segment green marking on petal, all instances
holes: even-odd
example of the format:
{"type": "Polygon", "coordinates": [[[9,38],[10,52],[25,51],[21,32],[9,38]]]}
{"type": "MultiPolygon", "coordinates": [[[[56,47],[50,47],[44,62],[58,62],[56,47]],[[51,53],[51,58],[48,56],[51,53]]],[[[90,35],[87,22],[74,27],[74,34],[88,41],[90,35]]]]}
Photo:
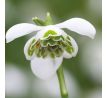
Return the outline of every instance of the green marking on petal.
{"type": "Polygon", "coordinates": [[[63,41],[64,39],[62,35],[58,36],[53,36],[53,40],[56,41],[63,41]]]}
{"type": "Polygon", "coordinates": [[[73,46],[72,45],[70,41],[66,41],[66,42],[69,46],[73,46]]]}
{"type": "Polygon", "coordinates": [[[57,35],[57,33],[56,32],[52,30],[48,30],[44,35],[44,37],[49,37],[51,35],[57,35]]]}
{"type": "Polygon", "coordinates": [[[31,56],[32,56],[35,49],[35,47],[36,39],[33,39],[28,49],[28,55],[31,56]]]}
{"type": "Polygon", "coordinates": [[[51,58],[55,58],[55,56],[54,52],[51,52],[50,55],[51,58]]]}
{"type": "Polygon", "coordinates": [[[67,44],[65,48],[66,51],[71,54],[74,50],[72,46],[67,44]]]}
{"type": "Polygon", "coordinates": [[[35,48],[35,51],[34,51],[36,55],[39,51],[39,48],[35,48]]]}
{"type": "Polygon", "coordinates": [[[40,48],[37,54],[38,57],[41,57],[42,55],[42,49],[40,48]]]}
{"type": "Polygon", "coordinates": [[[57,43],[51,39],[49,40],[48,41],[48,45],[51,46],[55,46],[57,43]]]}
{"type": "Polygon", "coordinates": [[[71,41],[70,37],[68,36],[65,38],[70,41],[71,41]]]}
{"type": "Polygon", "coordinates": [[[32,56],[34,52],[36,56],[39,57],[46,58],[44,57],[50,56],[52,58],[58,57],[62,56],[64,51],[65,51],[70,54],[74,51],[74,48],[72,46],[71,40],[69,36],[64,37],[64,36],[61,35],[59,36],[56,35],[56,32],[51,32],[51,30],[49,30],[47,34],[47,31],[44,36],[46,37],[43,39],[39,39],[38,41],[34,40],[33,39],[30,45],[28,50],[28,54],[31,56],[32,56]]]}
{"type": "Polygon", "coordinates": [[[57,45],[57,41],[54,41],[54,40],[50,38],[51,39],[46,40],[48,39],[42,40],[41,41],[41,46],[44,47],[53,46],[57,45]]]}
{"type": "Polygon", "coordinates": [[[58,47],[55,52],[56,57],[60,57],[62,55],[63,51],[62,49],[58,47]]]}
{"type": "Polygon", "coordinates": [[[43,48],[42,57],[45,58],[48,54],[47,48],[43,48]]]}
{"type": "Polygon", "coordinates": [[[40,42],[42,47],[47,47],[48,45],[47,46],[47,41],[45,40],[41,40],[40,42]]]}

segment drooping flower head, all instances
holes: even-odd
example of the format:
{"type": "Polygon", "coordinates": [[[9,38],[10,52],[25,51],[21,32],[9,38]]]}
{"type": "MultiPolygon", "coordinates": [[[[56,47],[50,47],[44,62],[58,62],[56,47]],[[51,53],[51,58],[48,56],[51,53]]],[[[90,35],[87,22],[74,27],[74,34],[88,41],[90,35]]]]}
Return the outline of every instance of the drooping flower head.
{"type": "Polygon", "coordinates": [[[9,29],[6,34],[6,39],[7,43],[12,41],[15,39],[25,35],[29,34],[33,32],[37,32],[35,36],[33,36],[30,40],[29,39],[25,45],[24,50],[24,52],[26,59],[31,61],[31,68],[34,74],[40,78],[45,79],[49,78],[50,77],[55,74],[57,70],[61,64],[63,60],[63,58],[70,58],[75,57],[78,51],[78,47],[76,41],[63,30],[61,29],[64,28],[73,31],[79,34],[87,36],[93,39],[96,33],[96,31],[93,25],[87,21],[83,19],[79,18],[73,18],[61,23],[55,25],[51,25],[52,22],[48,13],[47,17],[48,17],[46,21],[44,22],[36,18],[33,18],[33,19],[36,23],[36,25],[32,24],[26,23],[17,24],[9,29]],[[43,24],[42,25],[42,26],[39,25],[43,24]]]}

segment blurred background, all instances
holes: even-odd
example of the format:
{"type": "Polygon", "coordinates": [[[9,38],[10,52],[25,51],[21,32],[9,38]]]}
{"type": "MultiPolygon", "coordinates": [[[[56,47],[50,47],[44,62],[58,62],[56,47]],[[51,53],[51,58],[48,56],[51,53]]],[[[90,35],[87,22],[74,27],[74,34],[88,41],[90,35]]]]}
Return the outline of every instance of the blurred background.
{"type": "MultiPolygon", "coordinates": [[[[52,17],[54,21],[54,23],[58,23],[74,17],[78,17],[83,18],[91,22],[95,27],[97,32],[96,35],[95,39],[91,39],[85,36],[82,36],[70,31],[66,30],[65,31],[73,37],[77,42],[79,49],[78,53],[76,57],[71,59],[64,59],[63,65],[66,82],[69,94],[69,98],[102,98],[102,66],[102,30],[101,32],[102,26],[102,1],[100,0],[5,0],[6,2],[6,31],[12,26],[18,23],[25,23],[23,22],[33,23],[31,19],[36,16],[42,19],[44,19],[46,15],[47,12],[50,12],[52,17]]],[[[30,67],[30,62],[26,60],[23,51],[24,46],[26,42],[32,35],[28,35],[20,38],[8,44],[6,44],[6,98],[60,98],[60,94],[58,81],[56,76],[51,79],[51,80],[47,81],[43,81],[39,79],[35,76],[33,74],[30,67]]]]}

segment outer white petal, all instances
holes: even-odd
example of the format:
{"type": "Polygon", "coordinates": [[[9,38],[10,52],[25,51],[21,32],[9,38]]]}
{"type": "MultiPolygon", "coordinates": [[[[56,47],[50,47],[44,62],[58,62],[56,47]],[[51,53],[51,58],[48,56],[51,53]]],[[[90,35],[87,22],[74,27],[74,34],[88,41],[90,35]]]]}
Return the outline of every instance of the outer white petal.
{"type": "Polygon", "coordinates": [[[43,28],[43,29],[38,32],[37,31],[36,38],[39,39],[39,38],[43,39],[44,34],[49,30],[52,30],[56,32],[58,37],[58,35],[67,35],[64,31],[59,28],[55,26],[49,25],[51,26],[47,26],[43,28]]]}
{"type": "Polygon", "coordinates": [[[49,57],[45,58],[41,58],[35,57],[35,58],[31,60],[31,68],[34,74],[41,79],[45,79],[44,80],[48,79],[55,74],[57,69],[58,69],[61,64],[63,60],[63,57],[61,57],[53,59],[49,57]]]}
{"type": "Polygon", "coordinates": [[[70,19],[64,22],[57,24],[56,25],[57,27],[62,28],[66,28],[70,30],[78,33],[79,34],[88,36],[93,39],[96,33],[96,31],[94,27],[91,23],[86,20],[79,18],[73,18],[71,19],[70,19]]]}
{"type": "Polygon", "coordinates": [[[35,35],[34,37],[33,37],[27,41],[24,47],[24,53],[27,60],[30,60],[34,58],[34,56],[37,56],[33,54],[34,55],[30,56],[28,54],[28,49],[33,39],[36,39],[35,35]]]}
{"type": "Polygon", "coordinates": [[[6,41],[7,43],[12,41],[17,38],[23,36],[32,32],[35,31],[41,30],[43,28],[41,26],[37,26],[33,24],[25,23],[20,23],[22,24],[17,24],[13,26],[7,31],[6,36],[6,41]]]}
{"type": "Polygon", "coordinates": [[[75,40],[71,37],[70,36],[72,47],[73,45],[74,50],[75,51],[70,54],[65,51],[64,50],[63,57],[66,58],[71,58],[76,56],[78,52],[78,46],[75,40]]]}

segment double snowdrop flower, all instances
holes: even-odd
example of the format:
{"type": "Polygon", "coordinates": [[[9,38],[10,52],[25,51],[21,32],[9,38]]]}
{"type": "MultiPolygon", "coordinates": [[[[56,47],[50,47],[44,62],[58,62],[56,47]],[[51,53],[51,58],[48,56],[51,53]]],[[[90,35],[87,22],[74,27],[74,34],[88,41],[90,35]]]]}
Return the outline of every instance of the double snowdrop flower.
{"type": "Polygon", "coordinates": [[[79,18],[73,18],[58,24],[53,25],[41,26],[39,26],[34,24],[24,23],[17,24],[12,27],[7,31],[6,36],[6,42],[8,43],[18,38],[31,33],[33,32],[37,32],[35,36],[28,40],[24,47],[24,52],[26,59],[31,61],[31,68],[34,74],[40,78],[42,79],[46,79],[50,77],[55,74],[58,69],[61,65],[63,60],[63,58],[70,58],[75,57],[78,51],[78,47],[76,41],[70,36],[65,32],[64,32],[63,28],[65,28],[71,31],[73,31],[81,35],[84,35],[89,37],[93,39],[96,33],[96,31],[93,25],[87,21],[83,19],[79,18]]]}

